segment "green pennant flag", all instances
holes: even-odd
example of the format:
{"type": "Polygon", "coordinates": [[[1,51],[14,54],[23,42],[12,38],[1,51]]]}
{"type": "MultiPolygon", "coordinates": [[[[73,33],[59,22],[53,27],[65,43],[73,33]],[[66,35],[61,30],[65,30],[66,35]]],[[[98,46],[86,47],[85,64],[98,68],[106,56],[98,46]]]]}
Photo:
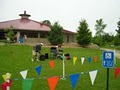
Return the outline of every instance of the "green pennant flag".
{"type": "Polygon", "coordinates": [[[31,90],[33,79],[23,79],[22,84],[22,86],[23,90],[31,90]]]}

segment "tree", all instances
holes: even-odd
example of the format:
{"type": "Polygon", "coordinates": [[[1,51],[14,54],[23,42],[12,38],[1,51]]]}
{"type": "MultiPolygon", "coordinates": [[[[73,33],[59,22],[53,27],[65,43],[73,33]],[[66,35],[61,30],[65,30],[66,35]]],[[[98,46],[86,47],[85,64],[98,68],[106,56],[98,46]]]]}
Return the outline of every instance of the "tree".
{"type": "Polygon", "coordinates": [[[51,26],[51,22],[49,20],[45,20],[41,22],[44,24],[49,25],[51,26]]]}
{"type": "Polygon", "coordinates": [[[59,22],[55,22],[54,25],[53,25],[50,27],[51,29],[50,33],[49,31],[48,39],[51,44],[54,45],[62,44],[63,42],[63,28],[57,23],[59,22]]]}
{"type": "Polygon", "coordinates": [[[120,45],[120,21],[117,22],[117,28],[119,29],[116,29],[117,34],[116,34],[114,42],[115,45],[118,46],[120,45]]]}
{"type": "Polygon", "coordinates": [[[96,32],[96,35],[94,36],[98,37],[97,40],[99,37],[99,46],[103,45],[102,44],[102,36],[104,33],[104,29],[106,28],[107,24],[104,24],[103,19],[98,19],[100,20],[96,20],[95,28],[96,32]]]}
{"type": "Polygon", "coordinates": [[[12,42],[14,39],[14,35],[15,35],[13,30],[14,30],[13,26],[9,26],[11,27],[4,30],[6,32],[5,35],[6,38],[8,43],[12,42]]]}
{"type": "Polygon", "coordinates": [[[117,35],[119,35],[120,37],[120,21],[117,22],[117,28],[119,29],[116,29],[117,35]]]}
{"type": "Polygon", "coordinates": [[[90,44],[91,42],[92,35],[91,34],[90,30],[88,29],[88,25],[86,21],[87,20],[81,20],[79,23],[79,27],[78,27],[76,39],[78,44],[84,47],[90,44]]]}
{"type": "Polygon", "coordinates": [[[103,37],[102,35],[103,38],[102,42],[112,42],[114,39],[114,35],[111,34],[111,35],[108,33],[104,33],[103,37]]]}
{"type": "Polygon", "coordinates": [[[116,46],[120,46],[120,38],[117,34],[115,37],[114,44],[116,46]]]}
{"type": "Polygon", "coordinates": [[[99,47],[100,45],[100,41],[99,43],[100,40],[98,36],[94,36],[92,39],[92,41],[93,43],[98,45],[99,47]]]}

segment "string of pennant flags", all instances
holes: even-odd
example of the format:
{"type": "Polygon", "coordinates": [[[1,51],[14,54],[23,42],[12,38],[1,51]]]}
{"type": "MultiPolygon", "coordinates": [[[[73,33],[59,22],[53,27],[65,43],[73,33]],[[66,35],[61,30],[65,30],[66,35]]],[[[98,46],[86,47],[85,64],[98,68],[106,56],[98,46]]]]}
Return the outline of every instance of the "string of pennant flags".
{"type": "MultiPolygon", "coordinates": [[[[88,63],[91,63],[93,59],[94,62],[97,62],[98,58],[99,57],[95,56],[93,58],[90,56],[88,56],[88,63]]],[[[73,57],[73,65],[75,65],[75,64],[78,59],[77,57],[73,57]]],[[[51,68],[54,68],[54,63],[53,62],[55,61],[50,61],[49,65],[50,65],[51,68]]],[[[85,59],[85,57],[81,57],[81,62],[83,66],[85,59]]],[[[31,70],[32,68],[30,66],[29,69],[26,70],[31,70]]],[[[102,57],[101,54],[100,57],[102,57]]],[[[1,73],[0,73],[1,75],[3,74],[1,73]]],[[[44,64],[47,65],[49,64],[44,64]]],[[[101,58],[100,59],[101,61],[101,58]]],[[[42,64],[42,66],[43,66],[43,65],[42,64]]],[[[14,73],[15,73],[15,72],[14,71],[14,73]]]]}
{"type": "MultiPolygon", "coordinates": [[[[63,77],[62,75],[60,76],[44,77],[46,76],[35,78],[27,78],[28,70],[31,70],[29,69],[21,71],[20,70],[20,75],[21,75],[23,79],[18,78],[14,78],[12,79],[13,81],[16,80],[22,80],[22,86],[23,90],[26,90],[26,88],[29,88],[29,90],[31,89],[32,85],[34,79],[47,79],[50,90],[55,90],[55,88],[59,80],[59,79],[63,77]]],[[[92,70],[93,71],[80,72],[76,74],[73,74],[65,75],[65,77],[68,77],[69,75],[72,87],[73,90],[74,90],[75,87],[80,76],[80,75],[84,74],[88,74],[88,72],[90,77],[91,83],[93,86],[98,72],[100,70],[104,68],[98,68],[100,69],[92,70]]],[[[119,73],[120,73],[120,69],[118,66],[116,69],[115,67],[114,75],[115,79],[117,78],[119,73]]],[[[35,72],[36,71],[39,76],[41,72],[43,66],[38,66],[35,68],[35,72]]],[[[56,67],[55,66],[54,60],[53,60],[49,62],[49,65],[52,69],[56,67]]],[[[77,60],[77,57],[73,57],[73,64],[74,66],[77,60]]],[[[97,62],[98,59],[96,55],[95,57],[93,57],[94,62],[97,62]]],[[[81,57],[81,61],[82,65],[83,65],[85,58],[83,57],[81,57]]],[[[4,75],[2,75],[2,76],[6,83],[6,78],[7,78],[6,74],[4,75]]],[[[88,57],[88,63],[90,63],[92,59],[91,57],[88,57]]],[[[11,77],[11,74],[8,76],[11,77]]],[[[3,88],[2,90],[4,90],[3,88]]]]}

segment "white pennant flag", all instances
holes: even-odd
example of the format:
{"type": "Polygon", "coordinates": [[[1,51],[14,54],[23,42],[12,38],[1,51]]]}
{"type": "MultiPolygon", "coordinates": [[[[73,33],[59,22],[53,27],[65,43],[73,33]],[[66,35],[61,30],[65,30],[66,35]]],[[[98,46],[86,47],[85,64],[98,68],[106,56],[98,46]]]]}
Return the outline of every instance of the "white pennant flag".
{"type": "Polygon", "coordinates": [[[23,70],[25,71],[21,71],[20,73],[24,80],[25,79],[26,79],[27,74],[28,70],[23,70]]]}
{"type": "Polygon", "coordinates": [[[94,83],[97,73],[98,70],[93,70],[95,71],[90,71],[89,73],[92,85],[94,85],[94,83]]]}
{"type": "Polygon", "coordinates": [[[83,65],[85,58],[83,56],[81,59],[82,66],[83,65]]]}

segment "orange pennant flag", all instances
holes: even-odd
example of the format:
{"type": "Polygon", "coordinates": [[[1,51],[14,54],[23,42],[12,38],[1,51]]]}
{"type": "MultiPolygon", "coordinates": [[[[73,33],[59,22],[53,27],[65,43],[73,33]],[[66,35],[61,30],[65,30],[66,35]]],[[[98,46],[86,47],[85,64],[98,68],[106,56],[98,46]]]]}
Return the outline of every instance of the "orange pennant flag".
{"type": "Polygon", "coordinates": [[[115,80],[120,72],[120,68],[115,68],[115,73],[114,71],[115,80]]]}
{"type": "Polygon", "coordinates": [[[49,86],[50,90],[55,90],[55,88],[58,82],[59,78],[60,77],[57,76],[48,78],[47,79],[49,86]]]}
{"type": "Polygon", "coordinates": [[[93,58],[94,62],[97,62],[98,58],[97,56],[93,56],[95,57],[93,58]]]}
{"type": "Polygon", "coordinates": [[[53,68],[54,68],[54,61],[50,61],[49,64],[50,67],[53,68]]]}

